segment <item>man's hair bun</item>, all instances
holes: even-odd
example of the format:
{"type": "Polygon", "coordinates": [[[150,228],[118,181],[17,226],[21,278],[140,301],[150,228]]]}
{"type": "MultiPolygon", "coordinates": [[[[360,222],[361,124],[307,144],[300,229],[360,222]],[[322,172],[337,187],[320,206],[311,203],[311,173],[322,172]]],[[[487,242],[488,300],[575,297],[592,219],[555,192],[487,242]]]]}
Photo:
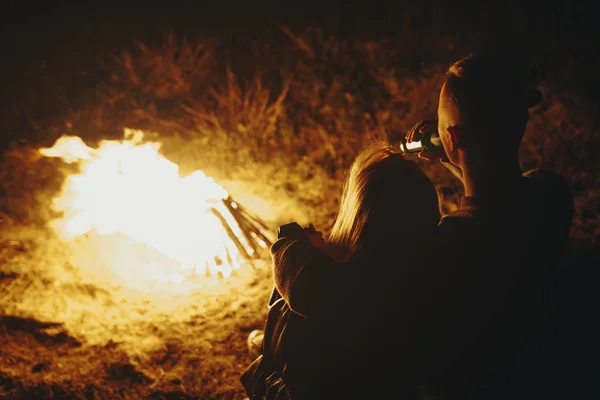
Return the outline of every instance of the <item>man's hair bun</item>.
{"type": "Polygon", "coordinates": [[[530,108],[534,107],[540,103],[542,99],[542,95],[540,91],[538,89],[534,88],[530,88],[527,95],[527,107],[530,108]]]}

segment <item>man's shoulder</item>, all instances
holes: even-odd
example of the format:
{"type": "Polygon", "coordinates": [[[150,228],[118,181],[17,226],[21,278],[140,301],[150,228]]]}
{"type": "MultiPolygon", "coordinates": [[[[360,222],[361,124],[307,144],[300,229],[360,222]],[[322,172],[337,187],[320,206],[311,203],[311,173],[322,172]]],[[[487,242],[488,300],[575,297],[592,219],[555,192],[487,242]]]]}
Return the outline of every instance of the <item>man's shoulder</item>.
{"type": "Polygon", "coordinates": [[[539,186],[546,189],[551,189],[556,191],[560,191],[571,194],[571,189],[568,182],[562,175],[557,172],[546,169],[533,169],[524,173],[523,177],[529,181],[534,183],[539,186]]]}
{"type": "Polygon", "coordinates": [[[548,183],[551,183],[561,185],[567,184],[567,181],[558,173],[554,171],[546,169],[533,169],[527,171],[523,173],[523,177],[531,179],[542,180],[548,183]]]}
{"type": "Polygon", "coordinates": [[[506,201],[492,202],[492,206],[484,204],[482,207],[466,205],[443,216],[439,223],[438,232],[443,235],[453,237],[457,235],[467,236],[472,240],[482,240],[486,238],[502,236],[514,236],[518,233],[525,234],[533,229],[539,234],[550,234],[555,233],[565,236],[568,232],[573,212],[573,199],[569,183],[559,174],[553,171],[541,169],[536,169],[523,173],[525,183],[521,189],[506,201]]]}
{"type": "Polygon", "coordinates": [[[559,214],[570,219],[573,212],[573,198],[571,189],[567,180],[558,173],[550,170],[542,169],[534,169],[524,173],[523,176],[531,185],[533,189],[533,196],[535,200],[549,212],[559,214]]]}
{"type": "Polygon", "coordinates": [[[526,180],[534,185],[536,190],[547,194],[551,194],[560,198],[572,198],[570,186],[566,179],[561,175],[554,171],[543,169],[534,169],[523,173],[523,176],[526,180]]]}

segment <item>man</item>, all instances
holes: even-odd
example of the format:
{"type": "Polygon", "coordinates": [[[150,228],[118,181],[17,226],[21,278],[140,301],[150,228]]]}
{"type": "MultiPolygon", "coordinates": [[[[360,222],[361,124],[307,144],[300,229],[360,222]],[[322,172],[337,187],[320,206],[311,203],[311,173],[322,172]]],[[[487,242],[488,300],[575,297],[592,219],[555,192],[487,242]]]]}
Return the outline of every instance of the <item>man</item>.
{"type": "MultiPolygon", "coordinates": [[[[554,266],[566,244],[573,206],[569,187],[561,177],[549,171],[532,171],[523,175],[518,162],[518,148],[528,120],[528,109],[540,100],[540,92],[527,86],[521,76],[496,58],[471,55],[450,66],[440,96],[437,128],[443,143],[443,154],[422,154],[422,158],[442,160],[464,183],[465,195],[460,209],[442,218],[436,237],[432,238],[432,252],[423,255],[428,266],[414,284],[418,289],[407,301],[422,315],[422,321],[398,321],[401,329],[414,331],[413,338],[419,337],[415,351],[419,356],[413,367],[419,377],[415,383],[424,386],[424,393],[440,396],[445,399],[548,398],[552,391],[547,389],[542,371],[544,351],[545,297],[554,266]]],[[[287,288],[288,296],[294,293],[295,282],[301,282],[306,271],[311,271],[314,255],[310,252],[296,265],[280,261],[291,259],[285,254],[297,251],[290,240],[273,245],[275,286],[287,288]]],[[[418,136],[431,126],[420,122],[407,136],[408,141],[419,140],[418,136]]],[[[335,285],[335,280],[324,271],[323,279],[331,282],[315,282],[316,286],[335,285]]],[[[318,247],[320,241],[311,230],[306,233],[318,247]]],[[[330,258],[332,269],[339,269],[339,264],[330,258]]],[[[319,268],[327,268],[319,256],[319,268]]]]}
{"type": "MultiPolygon", "coordinates": [[[[518,159],[518,150],[528,119],[528,109],[538,103],[541,97],[539,91],[527,87],[522,76],[497,58],[472,55],[457,62],[450,67],[440,94],[437,129],[443,145],[443,152],[436,154],[421,154],[422,159],[439,159],[463,182],[465,193],[460,209],[441,218],[438,235],[438,265],[446,266],[435,269],[440,283],[429,287],[435,294],[438,308],[442,302],[446,305],[437,309],[436,331],[440,334],[431,340],[432,356],[431,379],[441,385],[447,397],[464,398],[546,398],[556,391],[548,386],[548,376],[544,376],[543,367],[549,360],[544,357],[545,323],[548,286],[567,241],[573,209],[573,203],[569,187],[561,177],[549,171],[531,171],[522,175],[518,159]]],[[[418,135],[431,127],[423,121],[408,133],[407,140],[418,140],[418,135]]]]}

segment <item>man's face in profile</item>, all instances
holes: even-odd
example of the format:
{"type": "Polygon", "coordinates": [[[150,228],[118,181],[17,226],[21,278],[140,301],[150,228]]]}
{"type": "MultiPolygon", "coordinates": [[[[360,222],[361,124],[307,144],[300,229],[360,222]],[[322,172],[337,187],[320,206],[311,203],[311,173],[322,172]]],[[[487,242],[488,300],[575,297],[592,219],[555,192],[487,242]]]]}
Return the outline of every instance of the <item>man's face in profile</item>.
{"type": "Polygon", "coordinates": [[[448,91],[445,82],[441,89],[438,107],[438,131],[445,151],[449,159],[453,164],[458,165],[458,151],[447,128],[462,125],[462,117],[454,98],[448,91]]]}

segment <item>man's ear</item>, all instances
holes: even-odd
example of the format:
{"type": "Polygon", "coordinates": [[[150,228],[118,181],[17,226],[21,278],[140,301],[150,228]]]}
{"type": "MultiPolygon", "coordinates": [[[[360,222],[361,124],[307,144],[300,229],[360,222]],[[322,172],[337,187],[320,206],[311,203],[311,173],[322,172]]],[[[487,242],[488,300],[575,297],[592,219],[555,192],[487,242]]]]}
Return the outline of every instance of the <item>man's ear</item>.
{"type": "Polygon", "coordinates": [[[450,151],[454,151],[456,149],[461,147],[461,140],[460,133],[461,135],[461,130],[459,127],[455,126],[453,127],[448,127],[447,130],[450,136],[451,140],[451,147],[450,151]]]}

